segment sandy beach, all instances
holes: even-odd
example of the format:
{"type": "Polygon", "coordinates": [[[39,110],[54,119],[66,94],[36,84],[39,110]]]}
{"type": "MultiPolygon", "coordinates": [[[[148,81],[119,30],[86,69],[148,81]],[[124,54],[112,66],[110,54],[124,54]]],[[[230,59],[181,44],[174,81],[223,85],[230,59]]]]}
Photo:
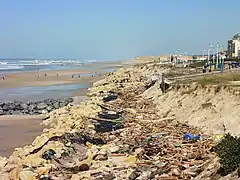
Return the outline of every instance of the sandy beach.
{"type": "MultiPolygon", "coordinates": [[[[117,63],[112,63],[108,62],[103,65],[101,63],[102,69],[98,68],[93,65],[89,65],[85,70],[84,68],[63,70],[50,70],[30,72],[22,72],[18,73],[8,74],[4,80],[1,77],[0,82],[0,91],[25,87],[43,87],[48,86],[70,84],[85,84],[87,88],[82,88],[74,90],[70,93],[72,97],[73,96],[78,96],[77,101],[78,103],[85,98],[88,88],[92,86],[92,83],[103,78],[105,68],[117,67],[117,63]],[[99,76],[99,71],[101,73],[99,76]],[[74,75],[74,77],[71,76],[74,75]]],[[[4,156],[8,157],[13,152],[15,148],[25,146],[23,145],[30,144],[34,140],[36,136],[41,135],[43,128],[40,124],[42,120],[37,116],[0,116],[0,143],[2,144],[0,147],[0,156],[4,156]]],[[[96,66],[100,66],[99,62],[96,66]]]]}
{"type": "Polygon", "coordinates": [[[31,143],[35,138],[37,136],[41,134],[43,129],[44,128],[40,125],[41,121],[41,118],[37,116],[0,116],[0,144],[1,142],[0,151],[0,156],[8,156],[13,152],[15,148],[31,143]]]}
{"type": "Polygon", "coordinates": [[[59,71],[53,70],[34,72],[26,72],[10,74],[6,76],[4,80],[0,78],[0,88],[13,88],[27,86],[44,86],[61,84],[78,83],[83,83],[93,78],[91,77],[78,78],[78,74],[80,74],[80,76],[84,74],[92,74],[93,72],[88,71],[80,69],[78,70],[57,70],[59,71]],[[77,74],[73,79],[72,76],[74,74],[77,74]]]}

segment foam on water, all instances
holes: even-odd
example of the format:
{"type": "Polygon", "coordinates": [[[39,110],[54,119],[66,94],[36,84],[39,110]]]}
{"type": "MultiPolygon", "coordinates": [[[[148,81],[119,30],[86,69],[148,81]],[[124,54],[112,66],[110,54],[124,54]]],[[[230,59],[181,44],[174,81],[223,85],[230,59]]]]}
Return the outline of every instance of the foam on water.
{"type": "Polygon", "coordinates": [[[12,59],[8,60],[1,59],[0,62],[0,74],[6,74],[18,72],[33,71],[41,70],[66,69],[73,69],[78,67],[78,68],[82,65],[84,61],[80,60],[27,60],[16,60],[12,59]]]}

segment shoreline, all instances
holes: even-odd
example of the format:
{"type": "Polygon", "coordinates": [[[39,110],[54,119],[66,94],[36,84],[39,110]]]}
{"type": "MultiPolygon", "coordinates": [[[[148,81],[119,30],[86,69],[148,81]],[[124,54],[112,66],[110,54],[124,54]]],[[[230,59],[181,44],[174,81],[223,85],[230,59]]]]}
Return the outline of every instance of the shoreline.
{"type": "MultiPolygon", "coordinates": [[[[0,91],[4,91],[10,89],[16,89],[19,94],[19,89],[31,86],[34,87],[42,87],[44,88],[49,86],[58,85],[62,86],[74,84],[86,84],[88,87],[72,90],[70,91],[66,97],[71,97],[74,99],[76,99],[72,104],[76,105],[85,100],[88,88],[92,86],[93,82],[97,81],[103,78],[103,76],[97,76],[91,77],[90,74],[95,74],[95,69],[91,69],[93,71],[85,70],[82,66],[81,69],[65,70],[53,70],[29,72],[25,72],[15,73],[9,74],[5,80],[0,79],[0,91]],[[45,75],[43,74],[47,73],[48,77],[44,77],[39,82],[35,82],[34,76],[40,74],[45,75]],[[71,74],[79,74],[80,72],[83,76],[81,79],[77,78],[71,78],[71,74]],[[58,71],[58,77],[54,77],[58,71]],[[84,76],[85,74],[88,76],[84,76]],[[51,80],[48,79],[51,78],[51,80]]],[[[0,110],[0,140],[1,144],[5,144],[0,148],[0,156],[6,156],[8,157],[14,152],[15,148],[24,146],[31,143],[35,138],[43,133],[42,119],[43,115],[33,115],[27,114],[29,115],[21,114],[22,108],[19,112],[16,108],[17,115],[3,115],[1,107],[0,110]],[[15,133],[9,133],[12,132],[17,132],[17,138],[15,133]],[[21,122],[22,120],[22,124],[18,124],[21,122]],[[29,124],[29,126],[26,125],[29,124]],[[7,143],[4,142],[7,141],[7,143]]],[[[36,96],[32,99],[26,98],[26,100],[18,100],[18,101],[26,103],[26,101],[32,102],[36,102],[45,100],[53,97],[54,95],[47,98],[42,98],[42,95],[36,96]]],[[[14,96],[11,101],[10,99],[0,101],[0,105],[3,102],[9,103],[13,103],[15,100],[14,96]]],[[[108,64],[106,64],[106,69],[108,69],[108,64]]],[[[61,99],[61,97],[57,98],[52,99],[61,99]]]]}
{"type": "Polygon", "coordinates": [[[171,111],[162,112],[152,99],[155,94],[160,97],[167,98],[162,92],[159,86],[160,79],[155,79],[161,77],[159,74],[167,72],[169,70],[153,65],[140,65],[129,68],[122,68],[110,74],[103,79],[94,83],[88,92],[88,99],[76,106],[64,107],[47,114],[43,124],[49,126],[40,136],[36,137],[32,144],[16,149],[12,155],[7,159],[0,160],[2,165],[2,170],[0,170],[2,177],[22,177],[36,179],[42,178],[59,179],[103,179],[107,178],[130,179],[134,178],[147,179],[162,178],[175,179],[183,175],[188,179],[202,175],[205,169],[194,168],[206,166],[205,162],[213,161],[215,157],[209,148],[214,144],[211,139],[202,140],[186,143],[182,136],[186,133],[195,134],[202,134],[202,131],[176,118],[171,111]]]}
{"type": "Polygon", "coordinates": [[[90,64],[83,65],[78,68],[67,69],[49,70],[40,70],[21,72],[15,72],[4,75],[0,75],[0,89],[10,88],[14,88],[26,86],[45,86],[62,84],[81,83],[85,83],[89,81],[93,81],[91,76],[97,77],[100,73],[101,78],[103,74],[108,73],[109,69],[111,71],[113,71],[113,69],[116,69],[123,66],[122,64],[118,62],[111,61],[109,62],[101,62],[90,64]],[[5,77],[5,79],[2,78],[5,77]],[[71,76],[73,75],[74,77],[71,76]]]}

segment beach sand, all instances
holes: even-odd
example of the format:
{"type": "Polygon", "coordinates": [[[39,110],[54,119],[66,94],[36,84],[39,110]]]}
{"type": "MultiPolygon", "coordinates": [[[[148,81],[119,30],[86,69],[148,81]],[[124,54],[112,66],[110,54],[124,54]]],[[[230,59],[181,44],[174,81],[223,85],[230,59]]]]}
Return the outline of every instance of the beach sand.
{"type": "MultiPolygon", "coordinates": [[[[0,79],[0,91],[7,88],[16,88],[28,86],[45,86],[63,84],[87,84],[90,88],[93,83],[103,78],[103,73],[99,77],[99,73],[95,74],[95,72],[103,72],[106,68],[117,67],[118,63],[104,63],[104,67],[98,68],[86,68],[84,71],[84,68],[71,70],[52,70],[44,71],[28,72],[16,73],[7,75],[5,80],[0,79]],[[72,74],[82,74],[80,78],[76,75],[76,77],[72,78],[72,74]],[[95,75],[92,78],[91,74],[95,75]],[[47,76],[44,75],[47,74],[47,76]],[[37,77],[40,76],[40,78],[37,77]]],[[[37,116],[0,116],[0,156],[5,156],[7,157],[12,154],[15,148],[22,147],[27,144],[31,144],[36,137],[42,133],[43,128],[40,124],[42,120],[37,116]]],[[[73,96],[77,96],[76,104],[78,103],[86,98],[86,95],[88,88],[80,88],[82,89],[77,89],[70,93],[73,96]]]]}
{"type": "Polygon", "coordinates": [[[15,148],[20,147],[24,145],[31,144],[35,138],[37,136],[41,134],[43,129],[44,128],[40,125],[41,119],[41,118],[37,116],[0,116],[0,145],[1,143],[0,150],[0,156],[7,156],[11,155],[15,148]]]}
{"type": "Polygon", "coordinates": [[[81,83],[80,81],[84,79],[82,78],[77,78],[79,77],[72,78],[72,74],[80,74],[93,73],[85,70],[80,69],[78,70],[58,70],[60,71],[52,70],[47,71],[31,72],[24,72],[11,74],[7,75],[5,79],[0,79],[0,88],[13,88],[27,86],[44,86],[62,84],[77,83],[81,83]],[[58,77],[57,75],[58,72],[58,77]]]}

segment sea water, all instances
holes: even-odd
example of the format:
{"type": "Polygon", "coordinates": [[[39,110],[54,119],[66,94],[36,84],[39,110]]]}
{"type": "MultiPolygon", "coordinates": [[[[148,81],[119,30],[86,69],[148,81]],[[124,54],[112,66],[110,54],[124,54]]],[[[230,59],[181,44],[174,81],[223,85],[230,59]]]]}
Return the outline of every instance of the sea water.
{"type": "MultiPolygon", "coordinates": [[[[75,69],[92,70],[96,68],[98,69],[97,74],[93,73],[85,73],[79,75],[82,77],[86,77],[99,74],[98,73],[103,74],[108,72],[112,72],[116,69],[111,67],[106,67],[106,64],[97,61],[89,60],[91,61],[83,60],[45,60],[23,59],[0,59],[0,76],[6,76],[9,74],[23,72],[30,72],[48,70],[57,70],[66,69],[64,70],[75,69]]],[[[0,101],[23,100],[36,100],[40,98],[58,98],[70,96],[73,91],[80,89],[89,87],[85,84],[62,84],[62,85],[29,87],[10,88],[6,88],[0,89],[0,101]]]]}
{"type": "Polygon", "coordinates": [[[60,84],[60,85],[40,86],[32,86],[16,88],[11,88],[1,89],[0,94],[0,101],[4,101],[23,100],[36,100],[49,98],[53,98],[57,99],[58,98],[67,97],[71,96],[72,92],[74,92],[74,91],[88,88],[88,84],[60,84]]]}

